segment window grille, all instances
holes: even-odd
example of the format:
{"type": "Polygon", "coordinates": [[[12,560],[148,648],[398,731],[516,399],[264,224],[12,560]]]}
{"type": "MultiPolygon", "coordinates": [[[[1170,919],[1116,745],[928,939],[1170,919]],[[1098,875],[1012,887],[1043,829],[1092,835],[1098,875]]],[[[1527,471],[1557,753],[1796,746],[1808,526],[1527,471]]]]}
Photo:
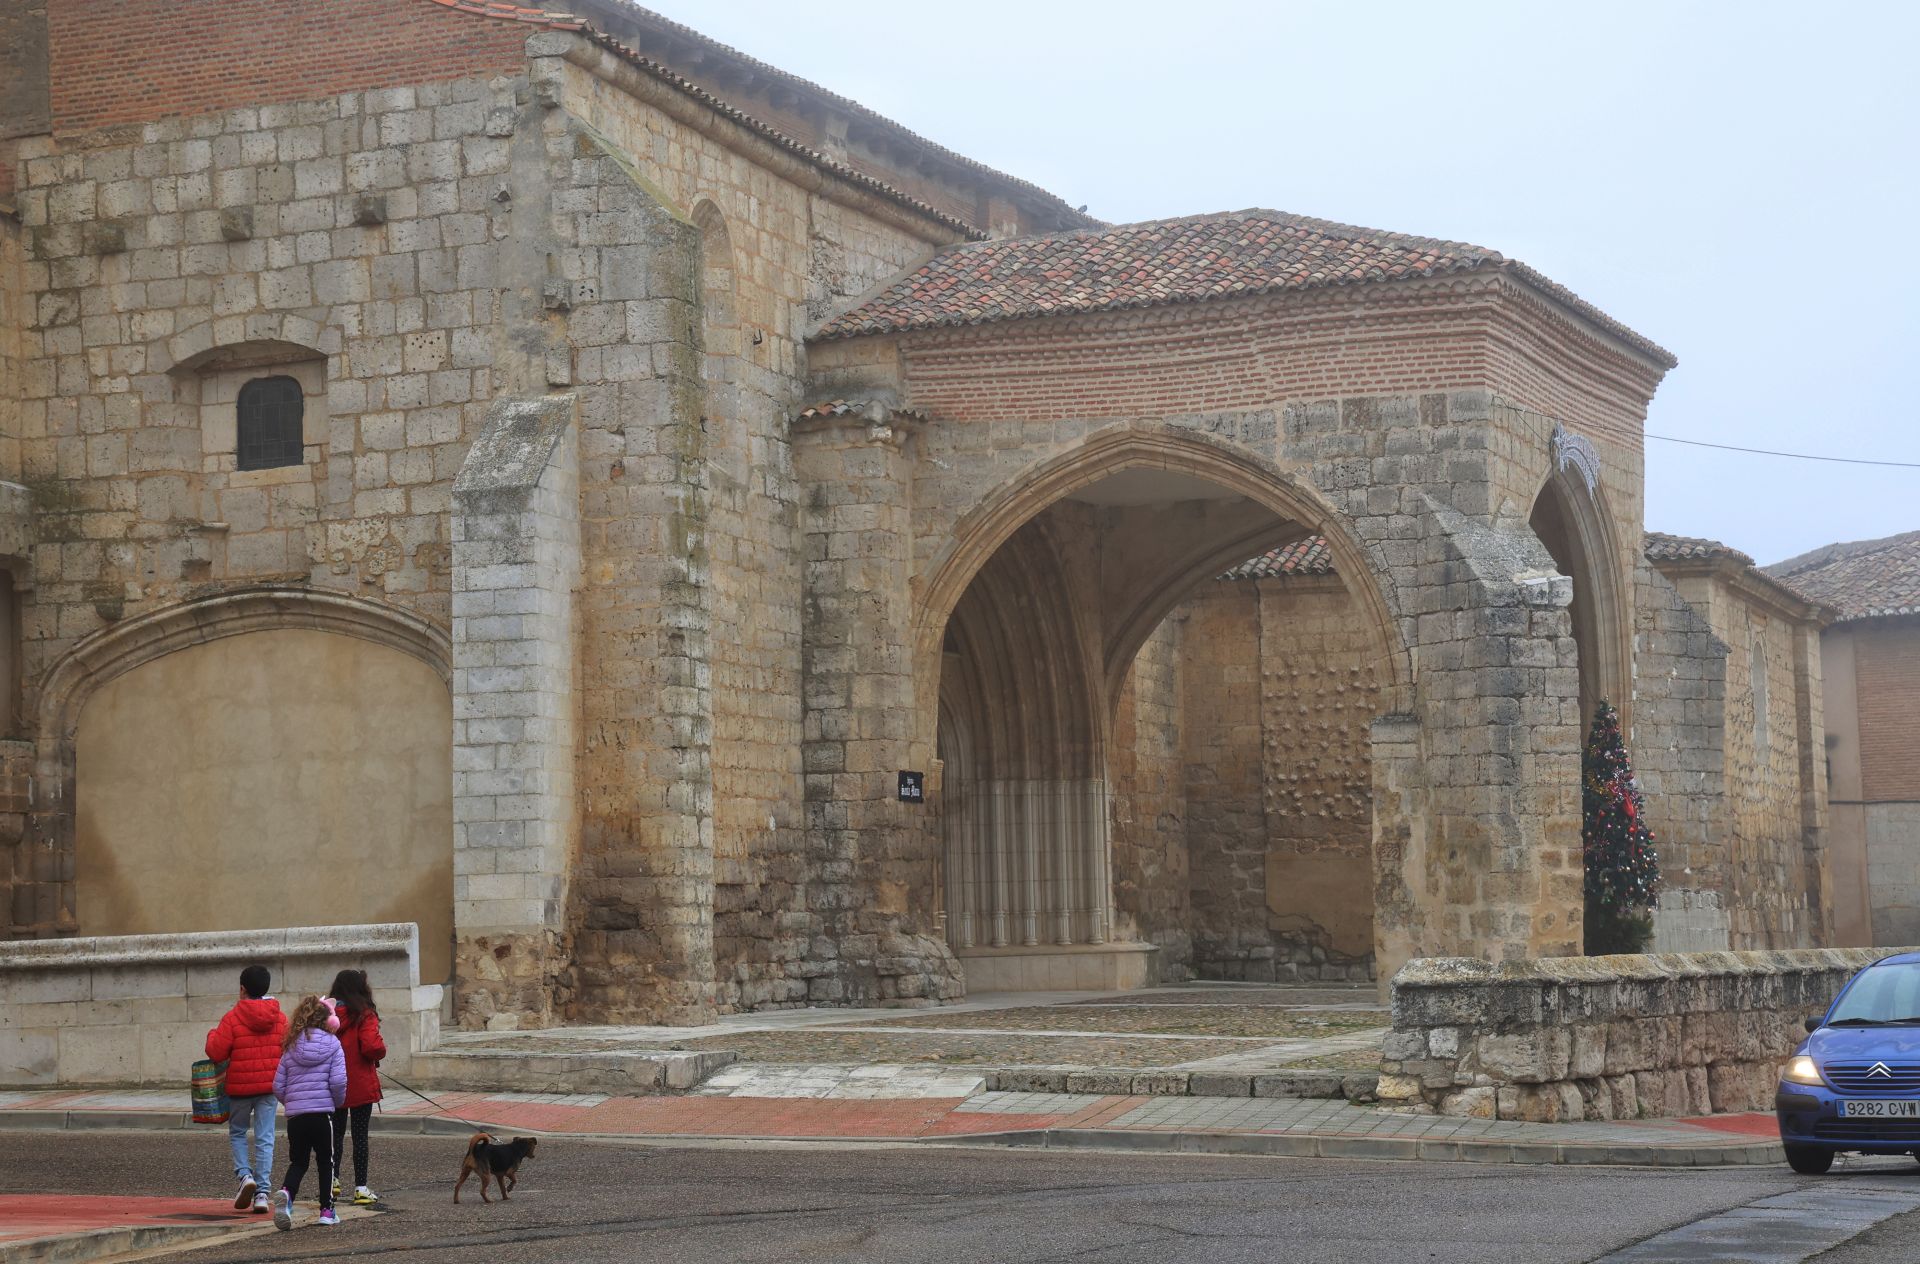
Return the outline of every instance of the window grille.
{"type": "Polygon", "coordinates": [[[237,405],[237,467],[241,470],[253,470],[302,464],[303,396],[299,384],[289,376],[273,376],[249,381],[240,389],[237,405]]]}

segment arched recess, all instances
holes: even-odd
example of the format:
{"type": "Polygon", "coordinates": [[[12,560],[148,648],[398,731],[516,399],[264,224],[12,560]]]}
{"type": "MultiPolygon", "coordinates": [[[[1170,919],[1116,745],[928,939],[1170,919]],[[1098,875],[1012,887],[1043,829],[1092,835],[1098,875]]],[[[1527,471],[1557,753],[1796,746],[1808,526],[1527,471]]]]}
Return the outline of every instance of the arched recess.
{"type": "Polygon", "coordinates": [[[407,920],[420,923],[423,979],[439,982],[450,972],[452,877],[450,642],[444,632],[409,612],[347,596],[265,585],[232,591],[131,619],[79,643],[49,674],[40,695],[34,834],[68,876],[60,900],[79,934],[143,933],[407,920]]]}
{"type": "Polygon", "coordinates": [[[1381,710],[1404,711],[1411,703],[1412,681],[1402,637],[1369,555],[1339,514],[1303,483],[1251,454],[1186,430],[1135,424],[1106,430],[1011,482],[963,520],[926,584],[915,610],[917,725],[949,770],[963,742],[968,772],[943,774],[941,807],[950,945],[966,960],[970,987],[1115,986],[1125,977],[1063,972],[1029,954],[1020,982],[994,954],[1119,952],[1115,939],[1107,759],[1114,710],[1135,657],[1161,621],[1197,588],[1251,555],[1308,534],[1326,537],[1361,615],[1386,647],[1381,710]]]}
{"type": "Polygon", "coordinates": [[[1602,491],[1587,486],[1573,470],[1561,470],[1545,482],[1532,507],[1528,524],[1552,558],[1558,571],[1572,579],[1573,597],[1569,612],[1579,663],[1579,730],[1583,738],[1600,700],[1611,702],[1620,714],[1624,730],[1630,718],[1631,696],[1629,668],[1631,651],[1630,603],[1624,589],[1625,579],[1602,491]]]}
{"type": "MultiPolygon", "coordinates": [[[[1347,578],[1366,619],[1383,628],[1390,646],[1383,710],[1409,712],[1414,698],[1411,659],[1397,621],[1398,612],[1366,548],[1342,515],[1305,482],[1249,451],[1187,428],[1135,421],[1093,433],[1079,445],[1020,474],[989,495],[953,526],[951,541],[921,573],[914,618],[916,676],[921,717],[931,717],[938,688],[940,650],[947,621],[974,577],[1009,538],[1048,507],[1099,481],[1130,469],[1153,469],[1203,480],[1264,506],[1289,527],[1267,546],[1312,533],[1325,538],[1337,572],[1347,578]]],[[[1154,599],[1162,617],[1196,586],[1216,573],[1201,569],[1184,583],[1168,584],[1154,599]]],[[[1159,620],[1141,614],[1128,622],[1135,652],[1159,620]]],[[[1246,557],[1252,541],[1222,542],[1217,554],[1228,564],[1246,557]]],[[[1130,660],[1120,641],[1106,657],[1123,671],[1130,660]]]]}

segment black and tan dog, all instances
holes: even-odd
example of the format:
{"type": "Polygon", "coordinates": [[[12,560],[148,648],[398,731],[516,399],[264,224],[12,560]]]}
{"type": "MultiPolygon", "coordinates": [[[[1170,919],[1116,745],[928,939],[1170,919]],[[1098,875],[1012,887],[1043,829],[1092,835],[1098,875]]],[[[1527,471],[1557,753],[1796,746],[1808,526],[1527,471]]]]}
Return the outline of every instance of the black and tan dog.
{"type": "Polygon", "coordinates": [[[487,1186],[490,1179],[497,1185],[502,1201],[508,1200],[508,1191],[517,1184],[517,1171],[522,1162],[533,1157],[538,1138],[516,1137],[504,1145],[487,1133],[476,1133],[471,1137],[454,1192],[454,1202],[459,1204],[461,1188],[471,1174],[479,1173],[482,1203],[491,1201],[487,1196],[487,1186]]]}

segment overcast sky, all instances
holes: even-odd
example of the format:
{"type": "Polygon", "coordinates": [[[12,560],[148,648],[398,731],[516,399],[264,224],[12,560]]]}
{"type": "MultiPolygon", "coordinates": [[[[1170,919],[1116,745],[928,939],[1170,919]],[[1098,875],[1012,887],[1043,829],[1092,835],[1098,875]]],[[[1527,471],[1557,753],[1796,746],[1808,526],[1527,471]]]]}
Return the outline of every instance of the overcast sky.
{"type": "MultiPolygon", "coordinates": [[[[1533,265],[1679,356],[1650,408],[1649,432],[1761,448],[1920,463],[1915,251],[1920,242],[1920,3],[1874,4],[1331,2],[988,0],[936,5],[887,0],[642,1],[714,38],[855,99],[941,144],[1047,188],[1114,223],[1258,206],[1489,246],[1533,265]]],[[[1648,441],[1648,527],[1721,539],[1768,563],[1822,544],[1920,529],[1920,472],[1743,455],[1648,441]]]]}

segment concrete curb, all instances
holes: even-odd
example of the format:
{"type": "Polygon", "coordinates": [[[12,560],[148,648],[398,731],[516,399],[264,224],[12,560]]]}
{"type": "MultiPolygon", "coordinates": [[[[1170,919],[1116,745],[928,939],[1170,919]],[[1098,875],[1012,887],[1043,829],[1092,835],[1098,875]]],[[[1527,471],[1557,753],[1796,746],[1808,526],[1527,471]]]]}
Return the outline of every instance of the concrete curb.
{"type": "MultiPolygon", "coordinates": [[[[262,1233],[263,1226],[254,1224],[202,1225],[121,1226],[88,1230],[0,1245],[0,1264],[72,1264],[131,1253],[184,1248],[226,1238],[262,1233]]],[[[270,1221],[264,1228],[272,1230],[270,1221]]]]}
{"type": "Polygon", "coordinates": [[[1670,1146],[1331,1135],[1295,1133],[1242,1133],[1053,1128],[1040,1130],[954,1135],[927,1139],[949,1144],[989,1147],[1066,1149],[1286,1157],[1540,1165],[1579,1165],[1694,1168],[1729,1166],[1771,1166],[1785,1163],[1778,1142],[1731,1145],[1670,1146]]]}
{"type": "MultiPolygon", "coordinates": [[[[754,1143],[932,1145],[990,1148],[1024,1148],[1532,1165],[1575,1165],[1692,1168],[1783,1165],[1784,1157],[1777,1141],[1689,1146],[1543,1142],[1351,1135],[1059,1128],[899,1137],[803,1137],[750,1135],[553,1133],[523,1127],[517,1131],[544,1138],[613,1141],[643,1144],[754,1143]]],[[[210,1130],[181,1112],[48,1111],[0,1111],[0,1131],[80,1131],[103,1130],[166,1131],[210,1130]]],[[[393,1135],[467,1136],[474,1128],[450,1118],[376,1116],[374,1130],[393,1135]]],[[[0,1253],[0,1264],[15,1264],[11,1257],[0,1253]]]]}
{"type": "MultiPolygon", "coordinates": [[[[0,1264],[83,1264],[88,1261],[131,1254],[178,1251],[227,1239],[270,1236],[277,1232],[270,1219],[265,1216],[206,1224],[110,1226],[0,1245],[0,1264]]],[[[342,1207],[343,1223],[378,1213],[370,1210],[342,1207]]]]}

